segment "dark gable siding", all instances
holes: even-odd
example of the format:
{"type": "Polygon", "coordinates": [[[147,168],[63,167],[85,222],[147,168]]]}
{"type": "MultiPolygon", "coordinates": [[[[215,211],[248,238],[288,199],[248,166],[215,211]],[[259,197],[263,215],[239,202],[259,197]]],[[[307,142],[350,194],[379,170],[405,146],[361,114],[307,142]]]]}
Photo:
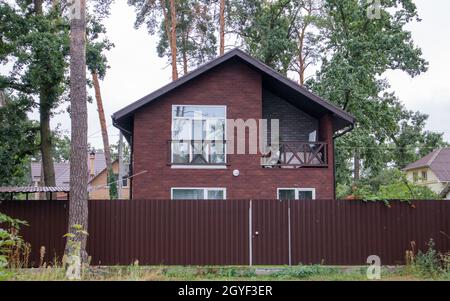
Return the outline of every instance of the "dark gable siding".
{"type": "Polygon", "coordinates": [[[309,133],[315,130],[318,131],[319,125],[319,121],[273,93],[263,88],[262,94],[263,118],[268,120],[268,138],[270,138],[271,131],[270,122],[271,119],[278,119],[280,126],[280,141],[309,141],[309,133]]]}

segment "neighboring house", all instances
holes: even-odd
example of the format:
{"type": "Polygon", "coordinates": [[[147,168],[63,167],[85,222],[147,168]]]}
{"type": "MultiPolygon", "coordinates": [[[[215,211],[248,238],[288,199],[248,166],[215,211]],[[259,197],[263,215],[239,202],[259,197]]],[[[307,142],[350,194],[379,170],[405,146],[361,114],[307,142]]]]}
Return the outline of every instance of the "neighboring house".
{"type": "MultiPolygon", "coordinates": [[[[98,200],[105,199],[109,199],[109,187],[107,184],[107,169],[105,168],[89,181],[90,190],[89,188],[89,195],[90,199],[98,200]]],[[[129,181],[126,176],[122,180],[122,186],[121,199],[129,199],[129,181]]],[[[117,159],[113,163],[113,171],[117,176],[119,172],[119,163],[117,159]]],[[[125,170],[124,175],[128,174],[125,170]]]]}
{"type": "MultiPolygon", "coordinates": [[[[335,194],[334,157],[334,139],[345,132],[351,130],[355,121],[352,116],[330,103],[320,98],[242,51],[235,49],[202,66],[186,75],[120,110],[112,116],[113,124],[120,129],[131,146],[131,194],[133,199],[324,199],[333,199],[335,194]],[[227,128],[228,120],[244,120],[249,128],[263,119],[269,120],[278,119],[280,144],[271,145],[271,151],[249,153],[250,139],[246,141],[246,154],[235,154],[239,131],[227,128]]],[[[268,129],[267,136],[271,134],[268,129]]]]}
{"type": "MultiPolygon", "coordinates": [[[[104,154],[102,151],[96,151],[89,154],[88,163],[87,161],[89,172],[89,195],[91,199],[109,199],[109,187],[107,186],[106,173],[106,162],[104,154]]],[[[70,162],[64,162],[62,163],[54,163],[55,177],[56,186],[70,186],[70,162]]],[[[31,186],[41,186],[41,162],[31,162],[31,186]]],[[[123,187],[122,194],[122,198],[128,198],[129,194],[128,184],[128,180],[123,180],[127,185],[123,187]]],[[[113,169],[115,173],[118,173],[118,161],[115,161],[113,165],[113,169]]],[[[57,197],[59,199],[65,199],[67,194],[58,192],[57,197]]],[[[39,198],[37,193],[34,198],[39,198]]],[[[126,170],[124,174],[128,174],[126,170]]]]}
{"type": "Polygon", "coordinates": [[[404,170],[406,173],[408,180],[417,184],[426,186],[439,195],[444,198],[450,199],[450,148],[442,148],[434,151],[415,162],[408,165],[404,170]]]}

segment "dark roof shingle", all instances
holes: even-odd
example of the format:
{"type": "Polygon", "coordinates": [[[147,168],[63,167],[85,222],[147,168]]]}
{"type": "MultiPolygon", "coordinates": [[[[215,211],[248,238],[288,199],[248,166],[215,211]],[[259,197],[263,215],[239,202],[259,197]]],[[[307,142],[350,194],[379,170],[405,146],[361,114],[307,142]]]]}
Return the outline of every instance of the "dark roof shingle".
{"type": "Polygon", "coordinates": [[[410,164],[405,168],[406,171],[415,169],[419,168],[428,167],[432,170],[441,182],[450,182],[450,148],[442,148],[434,151],[422,158],[417,161],[410,164]]]}

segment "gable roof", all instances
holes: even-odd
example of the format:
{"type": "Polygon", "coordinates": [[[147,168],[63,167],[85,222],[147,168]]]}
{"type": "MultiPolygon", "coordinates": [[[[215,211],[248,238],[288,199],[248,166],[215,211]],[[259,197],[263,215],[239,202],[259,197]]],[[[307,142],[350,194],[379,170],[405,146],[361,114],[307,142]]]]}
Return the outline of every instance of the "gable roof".
{"type": "MultiPolygon", "coordinates": [[[[61,163],[54,163],[55,178],[56,186],[65,186],[69,185],[70,181],[70,162],[63,162],[61,163]]],[[[95,154],[93,169],[94,168],[94,177],[95,177],[106,168],[106,161],[105,156],[103,151],[96,151],[95,154]]],[[[31,162],[31,172],[32,182],[39,181],[41,176],[41,162],[31,162]]],[[[90,167],[90,156],[87,162],[89,169],[90,167]]]]}
{"type": "Polygon", "coordinates": [[[187,74],[123,108],[112,115],[113,123],[115,126],[124,132],[126,137],[131,135],[131,119],[134,112],[144,106],[154,101],[165,94],[169,92],[225,62],[236,59],[245,63],[262,74],[264,83],[271,86],[284,97],[289,98],[296,104],[310,110],[326,111],[332,113],[335,118],[334,127],[335,131],[339,130],[354,124],[355,118],[337,106],[321,98],[295,82],[285,77],[273,69],[263,63],[237,48],[203,65],[187,74]],[[305,98],[310,102],[304,102],[305,98]]]}
{"type": "Polygon", "coordinates": [[[406,171],[421,168],[430,168],[437,177],[441,182],[450,182],[450,148],[442,148],[434,151],[425,156],[417,161],[410,164],[403,169],[406,171]]]}

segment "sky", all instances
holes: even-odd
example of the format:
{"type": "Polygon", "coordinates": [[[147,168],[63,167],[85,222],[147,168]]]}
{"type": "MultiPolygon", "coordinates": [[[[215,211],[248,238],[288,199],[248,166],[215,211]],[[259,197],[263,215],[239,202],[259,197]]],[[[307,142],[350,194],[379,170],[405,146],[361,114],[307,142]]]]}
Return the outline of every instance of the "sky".
{"type": "MultiPolygon", "coordinates": [[[[165,58],[159,58],[156,51],[157,37],[150,36],[144,28],[134,29],[135,14],[134,9],[126,4],[125,0],[119,0],[112,6],[111,17],[105,22],[108,37],[116,45],[107,55],[108,60],[111,67],[101,85],[103,99],[110,139],[110,143],[116,143],[118,139],[118,130],[112,126],[111,115],[116,111],[170,82],[171,78],[171,71],[165,58]]],[[[450,0],[415,0],[422,22],[408,24],[407,29],[411,31],[414,42],[423,49],[423,56],[430,64],[428,72],[413,78],[399,71],[390,71],[385,74],[391,84],[391,88],[405,105],[408,109],[425,113],[430,116],[426,129],[439,132],[445,133],[444,138],[450,142],[450,86],[448,74],[450,67],[450,41],[448,33],[450,29],[450,0]]],[[[103,148],[95,100],[93,104],[88,104],[88,140],[91,145],[97,148],[103,148]]],[[[60,123],[60,129],[70,134],[70,120],[67,112],[55,116],[51,123],[53,129],[60,123]]],[[[31,117],[38,118],[35,112],[31,117]]],[[[90,95],[94,96],[93,91],[89,90],[90,95]]]]}

